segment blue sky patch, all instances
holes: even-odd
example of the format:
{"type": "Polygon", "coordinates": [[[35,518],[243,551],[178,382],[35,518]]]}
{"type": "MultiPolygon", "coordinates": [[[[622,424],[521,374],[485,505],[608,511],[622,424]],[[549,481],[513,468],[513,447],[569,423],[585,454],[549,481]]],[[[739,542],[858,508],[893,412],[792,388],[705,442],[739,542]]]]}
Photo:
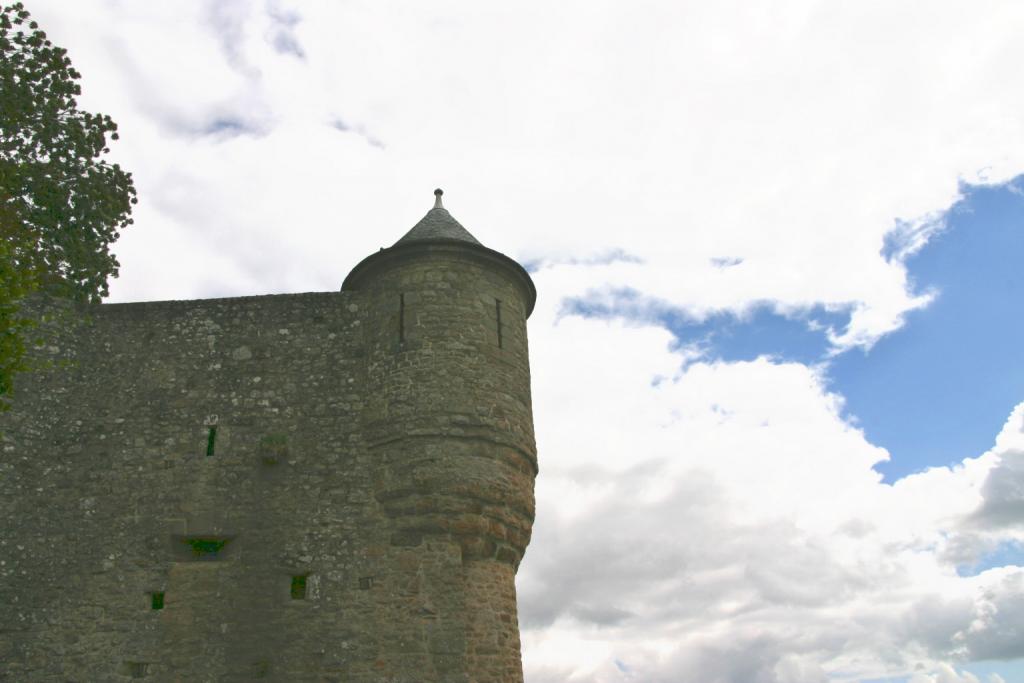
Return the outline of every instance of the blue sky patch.
{"type": "Polygon", "coordinates": [[[967,566],[957,566],[957,574],[962,577],[975,576],[991,568],[1009,566],[1024,566],[1024,543],[1012,541],[1005,541],[992,551],[982,556],[977,563],[967,566]]]}
{"type": "Polygon", "coordinates": [[[1024,681],[1024,659],[1017,659],[1019,660],[1003,661],[972,662],[966,665],[966,669],[975,675],[984,683],[988,683],[993,679],[989,678],[992,674],[997,674],[1007,683],[1015,683],[1019,681],[1024,681]]]}
{"type": "Polygon", "coordinates": [[[795,361],[810,365],[822,362],[826,357],[830,347],[825,330],[845,328],[849,321],[849,312],[831,312],[820,306],[794,312],[781,313],[768,304],[761,304],[754,307],[741,317],[725,313],[718,313],[698,324],[675,325],[669,328],[683,344],[697,339],[706,345],[709,358],[732,362],[753,360],[762,355],[785,361],[795,361]]]}
{"type": "MultiPolygon", "coordinates": [[[[767,355],[778,360],[813,364],[826,363],[830,389],[845,397],[845,416],[864,430],[869,442],[887,448],[893,459],[875,466],[889,482],[931,466],[949,465],[989,450],[1013,407],[1024,398],[1024,192],[1024,175],[1007,184],[987,187],[963,186],[963,198],[944,215],[922,224],[897,223],[882,253],[891,259],[903,255],[913,291],[936,291],[938,297],[927,308],[909,313],[903,328],[880,339],[870,350],[854,349],[829,359],[828,330],[842,331],[849,323],[849,310],[828,310],[821,306],[798,311],[781,311],[769,301],[755,306],[740,316],[724,311],[699,320],[682,309],[627,287],[564,300],[560,314],[623,319],[663,326],[673,333],[679,346],[697,346],[709,360],[744,361],[767,355]],[[923,247],[913,246],[925,236],[929,239],[923,247]]],[[[607,254],[608,259],[622,258],[622,254],[607,254]]]]}
{"type": "Polygon", "coordinates": [[[846,410],[864,430],[869,441],[889,449],[893,460],[876,466],[888,482],[930,466],[948,465],[989,450],[1013,407],[1024,398],[1024,198],[1024,175],[1004,186],[964,188],[964,197],[946,215],[944,228],[905,262],[916,291],[937,290],[937,299],[925,309],[910,313],[904,328],[879,340],[869,352],[854,350],[835,358],[829,372],[833,388],[846,398],[846,410]]]}
{"type": "Polygon", "coordinates": [[[794,311],[781,312],[768,302],[755,305],[739,316],[730,311],[715,312],[701,320],[680,307],[646,296],[634,289],[620,288],[602,294],[590,293],[582,297],[566,299],[562,304],[561,315],[575,315],[607,319],[618,318],[662,326],[671,331],[675,337],[677,346],[697,346],[703,351],[705,359],[732,362],[753,360],[764,354],[780,360],[816,364],[827,359],[830,346],[827,335],[828,329],[841,330],[849,323],[850,311],[830,311],[821,306],[794,311]]]}
{"type": "MultiPolygon", "coordinates": [[[[1015,661],[981,662],[972,662],[963,664],[956,667],[961,673],[970,673],[977,677],[982,683],[989,683],[995,679],[989,678],[993,674],[999,674],[1006,683],[1014,683],[1018,681],[1024,681],[1024,659],[1015,661]]],[[[872,679],[863,679],[857,683],[909,683],[909,676],[872,679]]]]}

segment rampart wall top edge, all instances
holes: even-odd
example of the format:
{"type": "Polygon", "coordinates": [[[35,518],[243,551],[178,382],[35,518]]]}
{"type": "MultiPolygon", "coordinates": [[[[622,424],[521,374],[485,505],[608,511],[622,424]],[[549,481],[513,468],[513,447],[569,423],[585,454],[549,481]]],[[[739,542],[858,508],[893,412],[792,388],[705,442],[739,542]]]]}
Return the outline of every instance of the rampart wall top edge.
{"type": "Polygon", "coordinates": [[[282,300],[289,298],[302,299],[328,298],[343,296],[351,296],[352,292],[326,291],[316,291],[312,292],[286,293],[278,293],[193,299],[176,299],[154,300],[131,302],[106,302],[86,306],[95,310],[113,310],[131,307],[191,307],[204,304],[215,304],[246,303],[271,299],[282,300]]]}

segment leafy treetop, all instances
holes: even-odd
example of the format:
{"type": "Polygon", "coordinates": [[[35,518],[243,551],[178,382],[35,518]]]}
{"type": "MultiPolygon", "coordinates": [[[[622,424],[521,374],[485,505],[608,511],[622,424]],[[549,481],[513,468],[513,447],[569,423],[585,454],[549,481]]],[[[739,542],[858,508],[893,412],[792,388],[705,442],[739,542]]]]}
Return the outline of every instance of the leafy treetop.
{"type": "Polygon", "coordinates": [[[76,81],[82,77],[72,66],[65,50],[52,44],[20,2],[0,9],[0,213],[3,220],[3,235],[14,247],[14,268],[29,272],[43,290],[78,300],[97,301],[108,292],[107,277],[117,276],[118,264],[108,247],[131,222],[131,207],[137,199],[130,173],[97,158],[109,151],[106,138],[117,139],[117,125],[107,116],[78,110],[75,98],[82,90],[76,81]]]}
{"type": "Polygon", "coordinates": [[[129,172],[98,158],[109,151],[106,138],[117,139],[117,127],[110,117],[78,110],[75,98],[82,92],[77,80],[81,78],[63,49],[52,44],[20,2],[0,8],[0,411],[8,407],[15,372],[25,369],[26,335],[33,324],[21,311],[21,301],[36,291],[80,301],[97,302],[108,293],[107,278],[117,275],[118,263],[108,247],[131,222],[130,214],[137,195],[129,172]]]}

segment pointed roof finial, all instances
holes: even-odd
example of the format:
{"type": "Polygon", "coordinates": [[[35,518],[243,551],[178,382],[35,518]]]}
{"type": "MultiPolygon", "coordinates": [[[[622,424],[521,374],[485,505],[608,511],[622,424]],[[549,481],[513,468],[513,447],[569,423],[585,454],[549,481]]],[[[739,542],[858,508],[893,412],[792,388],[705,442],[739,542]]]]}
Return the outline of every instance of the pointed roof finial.
{"type": "Polygon", "coordinates": [[[452,217],[442,203],[443,190],[439,188],[434,190],[435,203],[432,209],[404,236],[395,245],[419,241],[456,240],[480,244],[467,230],[452,217]]]}

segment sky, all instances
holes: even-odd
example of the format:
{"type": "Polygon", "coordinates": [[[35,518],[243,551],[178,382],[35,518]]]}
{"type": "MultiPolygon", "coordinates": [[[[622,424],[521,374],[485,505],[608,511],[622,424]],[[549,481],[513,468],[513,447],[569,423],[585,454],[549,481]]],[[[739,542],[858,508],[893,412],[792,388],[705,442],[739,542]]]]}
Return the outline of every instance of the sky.
{"type": "Polygon", "coordinates": [[[446,208],[479,240],[527,265],[540,293],[529,327],[540,472],[534,537],[516,579],[527,683],[832,683],[1016,683],[1024,679],[1024,274],[1024,4],[1017,2],[652,2],[373,2],[34,0],[27,7],[83,74],[81,107],[111,115],[121,128],[110,157],[133,172],[139,195],[134,224],[114,246],[122,267],[109,301],[136,301],[336,290],[353,264],[404,234],[432,205],[434,187],[444,187],[446,208]]]}

